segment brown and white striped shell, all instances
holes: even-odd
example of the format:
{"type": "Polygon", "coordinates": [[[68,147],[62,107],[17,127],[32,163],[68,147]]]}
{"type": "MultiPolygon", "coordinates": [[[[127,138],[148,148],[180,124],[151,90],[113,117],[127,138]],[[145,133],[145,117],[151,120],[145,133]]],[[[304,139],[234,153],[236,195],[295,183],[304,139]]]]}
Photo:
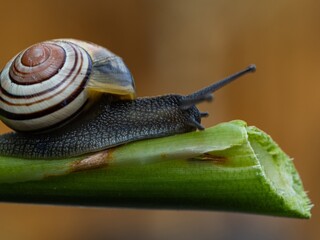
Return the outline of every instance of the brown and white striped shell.
{"type": "Polygon", "coordinates": [[[36,131],[47,130],[63,124],[71,119],[79,113],[90,101],[92,91],[108,93],[117,95],[121,98],[128,99],[135,99],[135,89],[133,77],[121,58],[104,48],[94,44],[82,41],[71,39],[57,39],[36,44],[23,51],[6,64],[0,75],[0,110],[1,120],[8,126],[17,131],[36,131]]]}

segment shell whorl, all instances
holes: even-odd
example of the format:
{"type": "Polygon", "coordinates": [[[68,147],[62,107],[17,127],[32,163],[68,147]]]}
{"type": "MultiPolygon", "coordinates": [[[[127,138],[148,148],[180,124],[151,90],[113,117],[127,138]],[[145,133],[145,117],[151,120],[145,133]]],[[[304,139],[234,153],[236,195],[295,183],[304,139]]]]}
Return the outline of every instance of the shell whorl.
{"type": "Polygon", "coordinates": [[[0,114],[4,122],[13,129],[19,131],[37,131],[47,129],[52,126],[61,124],[76,115],[84,106],[88,100],[88,92],[84,90],[89,78],[92,68],[92,61],[88,53],[82,48],[71,42],[58,40],[53,40],[34,45],[20,53],[7,64],[1,73],[0,78],[0,114]]]}

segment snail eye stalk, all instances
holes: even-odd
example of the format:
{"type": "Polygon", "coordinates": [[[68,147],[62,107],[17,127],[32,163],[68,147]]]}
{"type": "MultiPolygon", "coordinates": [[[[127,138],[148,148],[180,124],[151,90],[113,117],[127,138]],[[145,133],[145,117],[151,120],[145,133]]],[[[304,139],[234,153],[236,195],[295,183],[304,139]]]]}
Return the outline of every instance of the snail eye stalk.
{"type": "Polygon", "coordinates": [[[218,90],[228,84],[232,82],[242,76],[248,73],[256,71],[256,67],[253,63],[252,65],[250,65],[245,69],[229,76],[224,79],[219,81],[215,83],[196,92],[186,96],[181,100],[180,108],[184,110],[189,108],[194,105],[204,101],[211,101],[212,99],[212,93],[218,90]]]}

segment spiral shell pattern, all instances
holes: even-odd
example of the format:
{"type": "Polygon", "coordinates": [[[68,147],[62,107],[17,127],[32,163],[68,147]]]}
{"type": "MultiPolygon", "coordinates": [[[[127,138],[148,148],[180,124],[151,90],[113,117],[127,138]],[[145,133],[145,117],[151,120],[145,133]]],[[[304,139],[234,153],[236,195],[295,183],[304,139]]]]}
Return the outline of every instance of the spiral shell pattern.
{"type": "Polygon", "coordinates": [[[84,89],[87,83],[92,69],[92,60],[86,51],[82,48],[71,42],[65,41],[56,41],[52,40],[34,45],[20,53],[7,64],[1,73],[0,78],[0,114],[4,122],[13,129],[17,131],[36,131],[45,130],[56,125],[60,125],[71,119],[81,111],[88,101],[88,92],[84,89]]]}

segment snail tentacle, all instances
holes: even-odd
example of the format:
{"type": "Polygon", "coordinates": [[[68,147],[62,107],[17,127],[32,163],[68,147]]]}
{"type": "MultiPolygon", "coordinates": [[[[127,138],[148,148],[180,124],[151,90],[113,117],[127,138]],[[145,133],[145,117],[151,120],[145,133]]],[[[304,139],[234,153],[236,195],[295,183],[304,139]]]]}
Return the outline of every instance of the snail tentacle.
{"type": "Polygon", "coordinates": [[[198,122],[194,119],[193,118],[189,118],[189,120],[188,124],[193,127],[194,127],[199,130],[201,131],[205,129],[205,127],[203,126],[198,122]]]}
{"type": "Polygon", "coordinates": [[[229,76],[224,79],[217,82],[209,86],[202,89],[191,94],[186,96],[183,100],[182,106],[184,105],[188,105],[188,103],[193,102],[198,103],[202,101],[210,99],[210,95],[214,92],[244,75],[251,72],[255,72],[256,68],[257,67],[253,64],[247,67],[247,68],[229,76]]]}

